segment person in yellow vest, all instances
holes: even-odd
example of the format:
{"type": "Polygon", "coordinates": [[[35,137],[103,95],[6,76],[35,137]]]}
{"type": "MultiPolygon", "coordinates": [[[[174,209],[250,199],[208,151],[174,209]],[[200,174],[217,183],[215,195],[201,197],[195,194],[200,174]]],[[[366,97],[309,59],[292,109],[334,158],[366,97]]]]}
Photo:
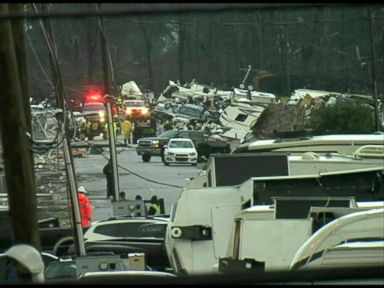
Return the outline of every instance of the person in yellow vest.
{"type": "MultiPolygon", "coordinates": [[[[103,135],[104,139],[107,139],[109,136],[109,127],[108,129],[109,124],[107,121],[104,126],[104,131],[103,135]]],[[[117,123],[118,122],[114,121],[112,123],[112,129],[115,136],[116,138],[117,136],[117,123]]]]}
{"type": "Polygon", "coordinates": [[[124,145],[127,146],[133,142],[131,142],[133,130],[133,124],[130,120],[129,116],[127,116],[122,124],[122,130],[124,138],[124,145]]]}
{"type": "Polygon", "coordinates": [[[158,201],[157,196],[153,195],[150,201],[150,204],[148,208],[148,215],[151,215],[156,216],[161,215],[161,209],[159,203],[158,205],[158,201]]]}
{"type": "Polygon", "coordinates": [[[91,123],[89,119],[85,117],[80,127],[80,139],[83,140],[88,140],[88,135],[91,127],[91,123]]]}

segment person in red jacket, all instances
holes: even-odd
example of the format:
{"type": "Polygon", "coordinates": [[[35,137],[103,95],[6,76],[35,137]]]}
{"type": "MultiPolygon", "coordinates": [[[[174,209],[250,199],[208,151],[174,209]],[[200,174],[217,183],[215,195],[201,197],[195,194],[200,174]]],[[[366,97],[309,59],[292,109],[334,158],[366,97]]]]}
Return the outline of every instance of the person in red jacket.
{"type": "Polygon", "coordinates": [[[93,208],[88,197],[85,195],[87,192],[84,186],[80,186],[78,189],[78,198],[80,211],[82,228],[85,230],[89,228],[92,220],[93,218],[93,208]]]}

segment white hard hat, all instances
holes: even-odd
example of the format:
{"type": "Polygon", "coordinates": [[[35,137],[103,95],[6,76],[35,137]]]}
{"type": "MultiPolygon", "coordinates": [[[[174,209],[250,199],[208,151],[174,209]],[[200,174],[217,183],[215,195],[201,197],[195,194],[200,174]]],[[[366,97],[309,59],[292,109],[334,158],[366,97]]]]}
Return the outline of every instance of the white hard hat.
{"type": "Polygon", "coordinates": [[[13,259],[28,270],[31,273],[33,282],[44,282],[44,263],[41,255],[37,249],[32,246],[24,244],[17,244],[8,249],[4,254],[8,257],[13,259]]]}
{"type": "Polygon", "coordinates": [[[86,195],[87,192],[84,186],[80,186],[77,191],[80,192],[85,193],[86,195]]]}

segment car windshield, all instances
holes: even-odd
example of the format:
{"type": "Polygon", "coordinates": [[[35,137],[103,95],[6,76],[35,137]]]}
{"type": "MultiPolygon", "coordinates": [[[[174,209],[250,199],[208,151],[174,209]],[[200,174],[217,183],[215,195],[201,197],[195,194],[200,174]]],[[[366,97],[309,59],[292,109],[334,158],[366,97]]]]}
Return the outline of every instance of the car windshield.
{"type": "Polygon", "coordinates": [[[167,131],[166,131],[158,136],[160,138],[171,138],[179,133],[178,132],[177,130],[169,130],[167,131]]]}
{"type": "Polygon", "coordinates": [[[125,103],[126,107],[143,107],[145,106],[143,101],[126,101],[125,103]]]}
{"type": "Polygon", "coordinates": [[[83,109],[83,111],[91,111],[104,110],[104,104],[84,104],[83,109]]]}
{"type": "Polygon", "coordinates": [[[201,110],[193,108],[193,107],[182,106],[179,110],[178,112],[179,114],[188,116],[193,117],[200,118],[202,113],[201,110]]]}
{"type": "Polygon", "coordinates": [[[169,147],[172,148],[193,148],[193,145],[191,141],[171,141],[169,147]]]}

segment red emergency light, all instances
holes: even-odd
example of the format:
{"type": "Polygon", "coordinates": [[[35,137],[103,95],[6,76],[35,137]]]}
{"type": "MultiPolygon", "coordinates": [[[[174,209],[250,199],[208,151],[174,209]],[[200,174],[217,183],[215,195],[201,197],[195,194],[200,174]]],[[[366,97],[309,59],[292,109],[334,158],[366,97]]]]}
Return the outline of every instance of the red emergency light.
{"type": "Polygon", "coordinates": [[[104,103],[104,98],[101,93],[101,92],[94,89],[87,91],[84,97],[84,102],[97,102],[104,103]]]}
{"type": "Polygon", "coordinates": [[[88,102],[103,102],[103,97],[101,95],[97,94],[93,95],[90,95],[86,96],[87,103],[88,102]]]}

